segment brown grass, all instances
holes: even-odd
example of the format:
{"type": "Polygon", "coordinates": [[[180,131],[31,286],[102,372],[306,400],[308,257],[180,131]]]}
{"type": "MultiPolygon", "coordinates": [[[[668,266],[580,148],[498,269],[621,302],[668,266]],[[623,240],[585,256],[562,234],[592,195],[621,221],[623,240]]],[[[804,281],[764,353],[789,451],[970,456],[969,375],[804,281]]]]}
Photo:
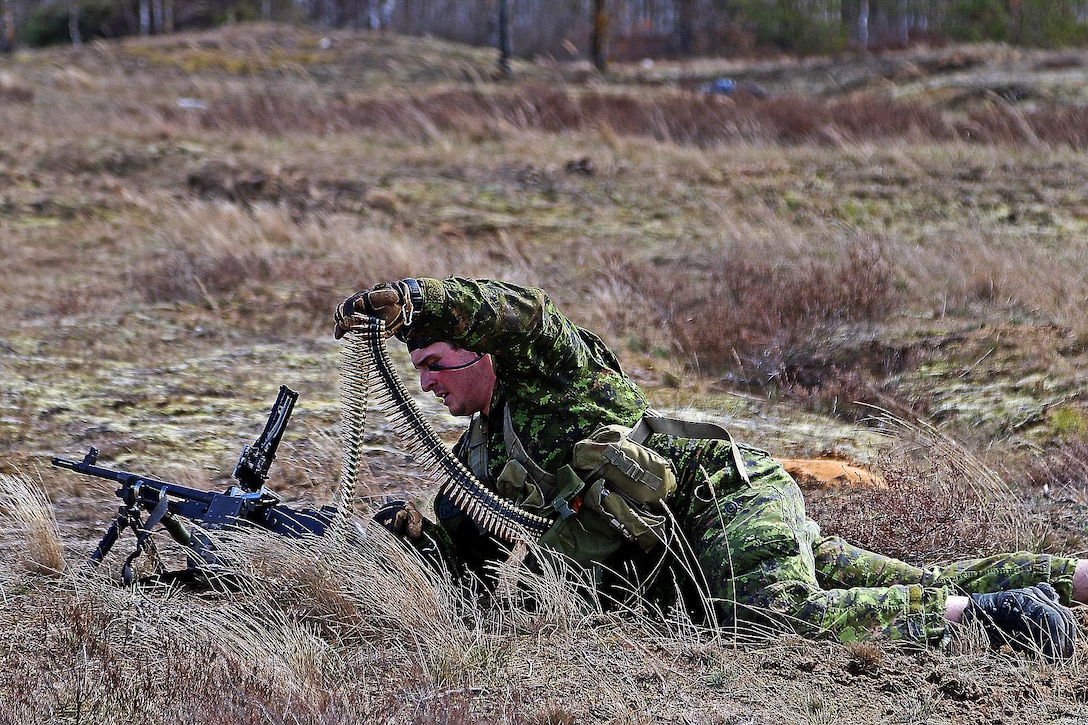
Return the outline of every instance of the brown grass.
{"type": "Polygon", "coordinates": [[[832,493],[825,496],[812,495],[811,515],[820,523],[824,535],[838,535],[857,545],[920,565],[1030,548],[1038,542],[1036,524],[1027,517],[1011,488],[1004,480],[958,442],[929,425],[913,423],[872,408],[880,424],[899,440],[899,446],[889,449],[877,467],[887,484],[887,488],[832,493]]]}
{"type": "Polygon", "coordinates": [[[47,496],[38,484],[21,475],[0,475],[0,526],[6,533],[6,542],[4,558],[33,573],[55,575],[65,570],[64,549],[55,513],[47,496]]]}
{"type": "Polygon", "coordinates": [[[881,322],[897,305],[896,292],[892,285],[893,265],[878,242],[860,240],[846,246],[835,258],[772,259],[757,245],[739,245],[700,264],[698,275],[692,275],[680,286],[678,269],[647,264],[630,265],[624,272],[629,289],[643,291],[660,324],[672,335],[680,352],[705,373],[718,374],[730,373],[735,379],[759,384],[819,386],[805,367],[806,351],[821,348],[845,325],[881,322]]]}
{"type": "MultiPolygon", "coordinates": [[[[992,718],[996,701],[1012,718],[1084,711],[1081,661],[1056,669],[967,646],[947,654],[884,646],[849,648],[785,638],[755,645],[701,629],[674,612],[605,612],[569,572],[524,573],[509,597],[487,601],[454,589],[378,535],[363,544],[230,538],[244,586],[230,597],[111,585],[124,545],[93,575],[80,566],[118,504],[111,490],[51,469],[46,456],[101,445],[106,462],[202,488],[225,486],[241,445],[252,440],[280,381],[304,393],[274,471],[273,487],[293,503],[325,503],[335,490],[337,402],[330,310],[347,293],[400,276],[491,276],[541,286],[577,321],[603,334],[659,407],[718,419],[748,442],[800,456],[893,449],[876,457],[892,489],[813,501],[812,512],[828,531],[919,562],[1036,543],[1060,552],[1084,550],[1085,515],[1073,416],[1086,364],[1085,160],[1081,113],[1073,106],[1021,105],[985,97],[958,108],[929,93],[889,102],[890,78],[847,96],[821,90],[827,70],[784,61],[774,72],[813,84],[772,100],[704,98],[665,83],[636,83],[638,69],[583,85],[542,82],[554,69],[500,85],[485,81],[493,56],[423,41],[343,33],[323,55],[308,30],[241,27],[215,34],[129,41],[8,57],[0,88],[30,90],[0,100],[0,297],[0,438],[3,472],[33,471],[53,503],[8,519],[0,534],[0,648],[13,653],[0,675],[0,722],[656,722],[917,722],[992,718]],[[901,429],[883,444],[831,418],[856,400],[873,401],[905,418],[931,413],[941,428],[901,429]],[[1052,495],[1010,473],[1011,491],[993,485],[992,469],[1017,472],[1023,450],[1042,451],[1052,495]]],[[[371,420],[365,443],[367,497],[431,490],[382,421],[371,420]]],[[[450,441],[461,429],[433,399],[420,402],[450,441]]],[[[978,48],[970,58],[1009,57],[1013,52],[978,48]]],[[[707,77],[739,69],[700,66],[707,77]]],[[[919,60],[916,75],[942,71],[919,60]]]]}
{"type": "MultiPolygon", "coordinates": [[[[396,128],[402,135],[426,143],[445,133],[492,137],[504,128],[557,133],[605,128],[622,135],[697,146],[744,143],[819,144],[835,147],[851,143],[905,141],[917,143],[956,141],[1003,145],[1028,143],[1079,149],[1088,148],[1088,135],[1082,111],[1061,108],[1024,114],[1001,103],[967,115],[963,121],[953,123],[940,110],[926,105],[865,95],[841,100],[788,97],[766,100],[742,96],[734,100],[691,94],[672,94],[657,98],[615,92],[579,91],[532,85],[509,90],[447,90],[399,98],[328,99],[323,97],[273,92],[223,97],[195,116],[195,122],[202,129],[216,131],[256,130],[277,134],[327,134],[396,128]]],[[[194,116],[170,107],[160,107],[155,115],[169,123],[192,123],[194,116]]]]}

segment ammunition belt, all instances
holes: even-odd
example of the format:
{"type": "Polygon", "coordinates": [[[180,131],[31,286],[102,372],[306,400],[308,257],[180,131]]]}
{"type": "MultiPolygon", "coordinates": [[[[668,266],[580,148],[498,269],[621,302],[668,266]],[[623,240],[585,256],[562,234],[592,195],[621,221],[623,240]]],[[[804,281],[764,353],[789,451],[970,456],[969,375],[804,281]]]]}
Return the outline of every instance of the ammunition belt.
{"type": "Polygon", "coordinates": [[[439,437],[405,387],[388,356],[384,323],[380,319],[366,318],[345,336],[347,351],[343,354],[341,396],[343,408],[343,440],[342,483],[349,475],[353,489],[358,461],[366,405],[373,389],[375,401],[389,420],[406,449],[439,485],[439,495],[448,497],[477,524],[493,535],[508,542],[539,538],[552,524],[551,520],[524,510],[485,487],[439,437]]]}

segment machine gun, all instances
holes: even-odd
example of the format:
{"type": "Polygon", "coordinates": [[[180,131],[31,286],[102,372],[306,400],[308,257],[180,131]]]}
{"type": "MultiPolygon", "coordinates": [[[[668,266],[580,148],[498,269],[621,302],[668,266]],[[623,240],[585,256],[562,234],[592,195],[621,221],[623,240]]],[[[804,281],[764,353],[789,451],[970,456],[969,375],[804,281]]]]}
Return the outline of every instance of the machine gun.
{"type": "Polygon", "coordinates": [[[299,394],[282,385],[263,431],[254,444],[245,446],[232,475],[240,484],[219,493],[190,488],[123,471],[96,466],[99,451],[92,446],[81,462],[52,457],[52,465],[119,483],[116,494],[122,501],[119,512],[90,556],[90,562],[96,567],[109,552],[125,529],[131,529],[136,536],[136,547],[122,565],[122,581],[128,585],[135,579],[132,563],[147,550],[153,551],[151,529],[160,522],[174,540],[188,548],[187,569],[171,572],[157,571],[152,578],[169,581],[204,582],[224,567],[212,542],[204,532],[243,525],[254,525],[284,536],[298,538],[307,535],[324,535],[338,511],[335,507],[293,509],[280,503],[280,497],[263,486],[299,394]],[[181,519],[187,519],[197,526],[188,526],[181,519]]]}

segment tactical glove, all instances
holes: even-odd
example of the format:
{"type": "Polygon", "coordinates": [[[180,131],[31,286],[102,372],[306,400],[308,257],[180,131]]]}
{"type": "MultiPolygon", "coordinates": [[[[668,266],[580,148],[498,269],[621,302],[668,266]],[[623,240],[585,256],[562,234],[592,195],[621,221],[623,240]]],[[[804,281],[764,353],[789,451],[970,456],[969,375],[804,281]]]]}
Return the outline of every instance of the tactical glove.
{"type": "Polygon", "coordinates": [[[373,520],[398,537],[416,541],[420,540],[423,535],[423,516],[414,505],[408,501],[397,500],[386,503],[374,514],[373,520]]]}
{"type": "Polygon", "coordinates": [[[385,323],[386,336],[392,335],[402,329],[410,326],[415,313],[422,304],[422,295],[418,280],[407,278],[398,282],[380,284],[369,289],[352,295],[339,304],[334,314],[335,325],[334,336],[338,340],[358,322],[357,317],[364,316],[380,319],[385,323]]]}
{"type": "Polygon", "coordinates": [[[964,613],[963,622],[976,620],[981,622],[990,639],[992,645],[997,646],[1006,642],[1015,649],[1041,652],[1047,659],[1067,659],[1072,656],[1077,632],[1076,621],[1071,611],[1060,603],[1056,592],[1048,582],[1034,586],[987,594],[972,594],[970,603],[964,613]]]}

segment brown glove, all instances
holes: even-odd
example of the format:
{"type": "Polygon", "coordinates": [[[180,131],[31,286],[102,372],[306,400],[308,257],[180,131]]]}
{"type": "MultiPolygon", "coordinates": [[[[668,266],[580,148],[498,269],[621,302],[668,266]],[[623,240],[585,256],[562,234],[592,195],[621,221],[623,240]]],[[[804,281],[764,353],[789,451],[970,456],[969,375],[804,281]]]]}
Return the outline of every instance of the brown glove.
{"type": "Polygon", "coordinates": [[[338,340],[355,325],[359,322],[358,317],[363,316],[379,319],[385,323],[386,336],[391,336],[399,330],[410,326],[416,310],[422,303],[422,296],[418,280],[408,278],[394,283],[383,283],[349,297],[339,304],[334,314],[335,325],[334,336],[338,340]]]}
{"type": "Polygon", "coordinates": [[[384,504],[373,516],[374,521],[384,527],[396,536],[416,540],[421,539],[423,532],[423,517],[414,504],[408,501],[397,500],[384,504]]]}

